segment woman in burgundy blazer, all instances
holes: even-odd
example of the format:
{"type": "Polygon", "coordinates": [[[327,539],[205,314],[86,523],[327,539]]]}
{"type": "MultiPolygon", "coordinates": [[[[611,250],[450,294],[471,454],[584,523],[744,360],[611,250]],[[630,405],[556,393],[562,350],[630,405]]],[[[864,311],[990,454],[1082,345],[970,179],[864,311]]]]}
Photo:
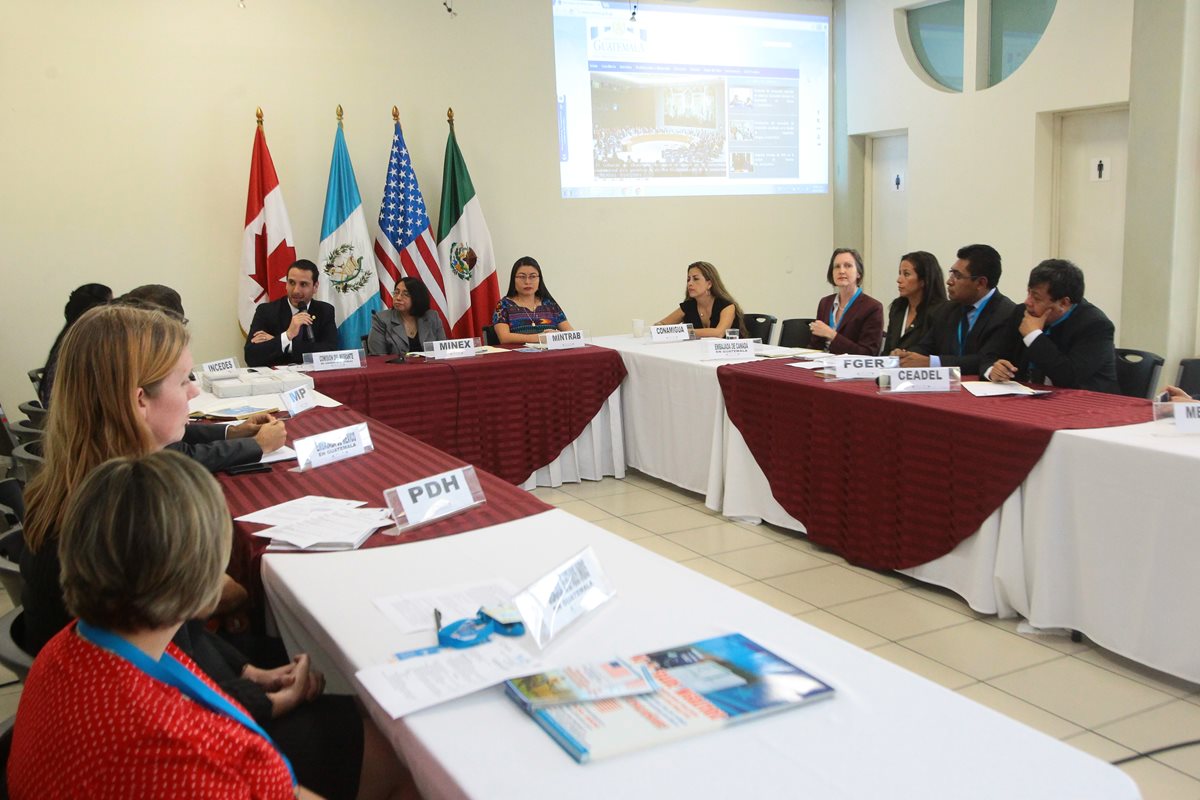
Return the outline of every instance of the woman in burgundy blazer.
{"type": "Polygon", "coordinates": [[[833,253],[827,272],[827,281],[837,289],[836,293],[820,299],[816,319],[810,325],[812,336],[808,347],[825,350],[834,354],[877,355],[883,336],[883,308],[880,302],[862,292],[861,287],[864,271],[862,258],[856,250],[838,247],[833,253]]]}

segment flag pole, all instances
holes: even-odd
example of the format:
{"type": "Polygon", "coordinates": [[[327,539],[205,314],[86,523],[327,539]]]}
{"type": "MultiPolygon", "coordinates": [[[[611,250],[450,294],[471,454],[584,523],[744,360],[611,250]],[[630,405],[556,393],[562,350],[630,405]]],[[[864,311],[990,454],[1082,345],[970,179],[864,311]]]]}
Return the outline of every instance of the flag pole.
{"type": "Polygon", "coordinates": [[[261,107],[256,107],[256,114],[257,126],[262,129],[263,126],[263,112],[261,107]]]}
{"type": "Polygon", "coordinates": [[[339,129],[343,127],[343,107],[339,104],[336,108],[336,115],[339,129]]]}
{"type": "Polygon", "coordinates": [[[447,117],[448,124],[450,128],[452,133],[454,129],[454,113],[452,108],[448,108],[447,117]]]}
{"type": "Polygon", "coordinates": [[[399,119],[398,110],[397,106],[394,105],[392,109],[392,117],[395,124],[399,124],[399,119]]]}

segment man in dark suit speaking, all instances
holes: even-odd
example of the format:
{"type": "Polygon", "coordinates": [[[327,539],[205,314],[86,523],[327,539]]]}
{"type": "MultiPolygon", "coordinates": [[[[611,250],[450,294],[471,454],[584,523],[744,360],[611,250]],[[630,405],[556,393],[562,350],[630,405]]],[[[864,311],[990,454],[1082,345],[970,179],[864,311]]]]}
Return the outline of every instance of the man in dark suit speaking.
{"type": "Polygon", "coordinates": [[[985,353],[981,363],[981,374],[991,381],[1024,380],[1035,383],[1048,383],[1058,387],[1085,389],[1116,394],[1120,393],[1115,364],[1114,325],[1101,310],[1084,299],[1085,280],[1082,272],[1072,261],[1050,259],[1040,263],[1030,273],[1026,303],[1014,311],[1006,324],[1007,343],[997,352],[985,353]]]}
{"type": "Polygon", "coordinates": [[[257,367],[302,362],[304,353],[330,351],[338,349],[338,338],[333,306],[313,299],[319,276],[317,265],[302,258],[289,267],[287,274],[287,295],[273,302],[260,304],[256,309],[244,349],[246,366],[257,367]]]}
{"type": "Polygon", "coordinates": [[[890,353],[900,357],[901,367],[958,366],[963,375],[979,374],[981,354],[996,349],[997,344],[1004,336],[1004,327],[1016,305],[997,290],[1002,270],[1001,255],[988,244],[974,244],[958,249],[956,262],[949,270],[947,286],[948,303],[934,316],[923,339],[909,351],[897,350],[890,353]]]}

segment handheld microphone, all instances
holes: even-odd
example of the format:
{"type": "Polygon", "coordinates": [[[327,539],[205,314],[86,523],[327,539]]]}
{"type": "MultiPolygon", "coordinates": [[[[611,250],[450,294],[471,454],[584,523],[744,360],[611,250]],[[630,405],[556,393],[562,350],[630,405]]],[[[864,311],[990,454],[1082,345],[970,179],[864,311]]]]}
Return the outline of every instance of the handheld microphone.
{"type": "MultiPolygon", "coordinates": [[[[312,342],[314,338],[311,325],[303,325],[301,336],[307,341],[312,342]]],[[[309,303],[301,303],[297,305],[298,311],[303,313],[308,311],[309,303]]]]}

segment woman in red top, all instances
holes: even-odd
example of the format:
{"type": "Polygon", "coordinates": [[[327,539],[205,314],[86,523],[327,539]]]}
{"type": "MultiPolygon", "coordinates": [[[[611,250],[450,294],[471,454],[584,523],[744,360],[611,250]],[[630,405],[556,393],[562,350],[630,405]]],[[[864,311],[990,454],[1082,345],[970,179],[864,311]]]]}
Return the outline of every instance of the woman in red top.
{"type": "Polygon", "coordinates": [[[12,798],[107,797],[170,798],[192,797],[285,799],[316,796],[297,786],[290,765],[246,711],[217,688],[170,640],[185,620],[210,613],[217,602],[231,544],[231,523],[218,485],[201,465],[175,452],[161,451],[150,455],[109,460],[84,478],[68,505],[58,543],[65,603],[78,620],[61,631],[43,648],[30,671],[18,709],[8,770],[8,787],[12,798]]]}

